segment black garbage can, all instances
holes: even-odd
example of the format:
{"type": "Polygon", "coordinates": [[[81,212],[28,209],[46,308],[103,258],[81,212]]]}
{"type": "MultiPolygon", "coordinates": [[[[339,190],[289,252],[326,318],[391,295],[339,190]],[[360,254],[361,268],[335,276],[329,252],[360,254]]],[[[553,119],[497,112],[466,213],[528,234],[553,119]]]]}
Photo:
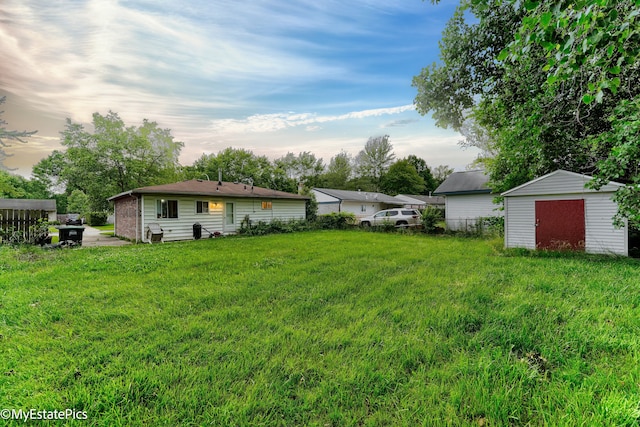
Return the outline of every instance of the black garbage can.
{"type": "Polygon", "coordinates": [[[81,226],[71,225],[67,225],[63,226],[57,226],[59,233],[59,242],[71,242],[76,243],[80,246],[82,244],[83,232],[85,227],[81,226]]]}
{"type": "Polygon", "coordinates": [[[197,223],[193,224],[193,235],[194,239],[201,239],[202,233],[202,227],[200,223],[197,223]]]}

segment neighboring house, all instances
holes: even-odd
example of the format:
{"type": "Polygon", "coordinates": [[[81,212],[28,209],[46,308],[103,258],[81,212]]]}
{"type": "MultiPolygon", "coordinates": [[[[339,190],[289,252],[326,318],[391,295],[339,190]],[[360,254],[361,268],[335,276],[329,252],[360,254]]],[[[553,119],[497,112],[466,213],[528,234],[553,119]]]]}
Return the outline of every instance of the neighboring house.
{"type": "Polygon", "coordinates": [[[114,202],[114,223],[115,235],[137,241],[148,242],[149,224],[158,224],[163,230],[163,241],[188,240],[194,237],[194,224],[199,223],[203,228],[202,236],[217,232],[224,234],[236,233],[246,216],[254,223],[260,221],[269,222],[274,219],[285,220],[306,218],[305,203],[308,197],[239,183],[197,180],[191,180],[177,183],[138,188],[113,196],[107,200],[114,202]]]}
{"type": "Polygon", "coordinates": [[[432,193],[436,195],[445,196],[445,220],[448,230],[467,230],[476,225],[478,219],[484,217],[502,216],[503,212],[498,210],[499,206],[493,203],[494,195],[488,185],[489,178],[484,171],[480,170],[473,171],[454,172],[432,193]]]}
{"type": "Polygon", "coordinates": [[[617,213],[617,205],[612,199],[613,193],[624,184],[610,182],[598,191],[584,187],[592,177],[563,170],[559,170],[533,180],[503,193],[505,212],[505,246],[509,248],[518,247],[533,249],[565,249],[584,250],[590,253],[600,253],[628,255],[628,231],[626,223],[623,228],[614,228],[612,217],[617,213]]]}
{"type": "Polygon", "coordinates": [[[56,201],[52,199],[0,199],[0,229],[5,230],[13,228],[14,230],[21,231],[28,235],[29,233],[29,227],[35,225],[40,218],[49,221],[56,221],[56,201]]]}
{"type": "Polygon", "coordinates": [[[355,214],[357,218],[369,216],[379,211],[393,207],[403,207],[404,201],[385,194],[376,192],[356,191],[340,190],[320,188],[313,188],[312,190],[318,204],[318,215],[333,213],[346,212],[355,214]]]}
{"type": "Polygon", "coordinates": [[[405,208],[418,209],[422,210],[429,206],[431,206],[443,209],[445,208],[445,198],[440,196],[426,195],[409,195],[399,194],[394,197],[398,199],[403,200],[405,208]]]}

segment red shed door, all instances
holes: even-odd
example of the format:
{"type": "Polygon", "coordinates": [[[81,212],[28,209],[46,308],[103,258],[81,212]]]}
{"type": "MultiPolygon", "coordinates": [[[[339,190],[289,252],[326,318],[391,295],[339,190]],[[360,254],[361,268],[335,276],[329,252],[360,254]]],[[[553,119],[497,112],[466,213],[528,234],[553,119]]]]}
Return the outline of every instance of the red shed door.
{"type": "Polygon", "coordinates": [[[535,201],[536,229],[536,246],[538,249],[567,250],[584,250],[585,246],[585,225],[584,202],[583,198],[578,200],[561,200],[539,201],[535,201]]]}

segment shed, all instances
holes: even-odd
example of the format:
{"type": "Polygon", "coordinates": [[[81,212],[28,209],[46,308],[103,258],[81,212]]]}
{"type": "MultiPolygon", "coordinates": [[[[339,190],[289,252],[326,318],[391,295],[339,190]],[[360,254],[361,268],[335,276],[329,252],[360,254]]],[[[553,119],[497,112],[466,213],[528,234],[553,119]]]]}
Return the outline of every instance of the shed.
{"type": "Polygon", "coordinates": [[[494,195],[488,185],[489,177],[483,170],[455,172],[448,176],[442,184],[432,194],[445,197],[445,220],[447,228],[451,230],[466,230],[475,226],[479,218],[500,216],[504,213],[497,209],[500,207],[493,203],[494,195]]]}
{"type": "Polygon", "coordinates": [[[194,239],[195,229],[201,227],[210,233],[233,234],[240,228],[242,221],[246,218],[253,222],[270,222],[275,219],[286,221],[293,219],[304,219],[306,215],[306,202],[309,198],[305,196],[239,183],[197,180],[190,180],[176,183],[138,188],[121,193],[108,199],[114,203],[114,235],[132,240],[145,242],[149,241],[148,233],[150,224],[157,224],[163,231],[162,241],[194,239]]]}
{"type": "Polygon", "coordinates": [[[503,193],[505,212],[505,247],[510,248],[520,247],[531,249],[564,249],[581,250],[592,253],[628,255],[628,227],[616,228],[613,224],[613,218],[617,211],[617,205],[612,199],[613,194],[624,184],[610,182],[597,191],[585,187],[593,178],[589,176],[563,170],[558,170],[521,185],[503,193]]]}

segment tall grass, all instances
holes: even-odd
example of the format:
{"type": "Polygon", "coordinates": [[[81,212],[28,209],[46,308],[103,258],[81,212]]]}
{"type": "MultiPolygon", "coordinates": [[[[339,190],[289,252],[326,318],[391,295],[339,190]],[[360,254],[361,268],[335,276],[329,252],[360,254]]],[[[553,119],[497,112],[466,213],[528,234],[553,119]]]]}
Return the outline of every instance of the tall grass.
{"type": "Polygon", "coordinates": [[[499,242],[447,237],[334,231],[109,248],[84,248],[54,252],[2,249],[0,259],[0,408],[71,409],[87,411],[88,421],[68,421],[69,425],[115,426],[180,425],[454,425],[637,425],[640,419],[639,263],[633,260],[587,256],[553,256],[501,251],[499,242]]]}

